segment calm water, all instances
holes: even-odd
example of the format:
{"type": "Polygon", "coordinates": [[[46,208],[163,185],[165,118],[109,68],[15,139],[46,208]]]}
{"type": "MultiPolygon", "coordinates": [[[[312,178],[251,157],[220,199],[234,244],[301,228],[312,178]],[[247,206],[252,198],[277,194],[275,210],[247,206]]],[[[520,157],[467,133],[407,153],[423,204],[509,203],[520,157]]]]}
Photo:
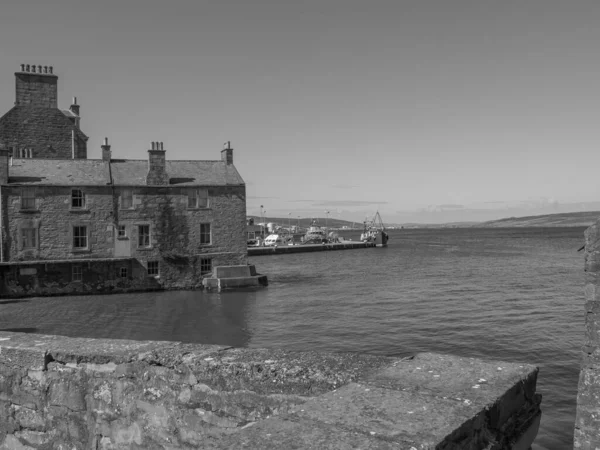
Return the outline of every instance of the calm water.
{"type": "Polygon", "coordinates": [[[390,355],[401,355],[429,351],[536,364],[540,367],[538,389],[543,395],[543,418],[535,449],[571,449],[573,431],[580,348],[584,335],[583,296],[583,254],[576,251],[583,243],[583,228],[558,229],[482,229],[400,230],[392,232],[389,248],[256,257],[251,259],[261,273],[268,274],[270,285],[267,289],[230,293],[176,292],[104,296],[39,298],[23,300],[0,300],[0,328],[74,336],[172,340],[258,347],[284,347],[297,350],[356,351],[390,355]]]}

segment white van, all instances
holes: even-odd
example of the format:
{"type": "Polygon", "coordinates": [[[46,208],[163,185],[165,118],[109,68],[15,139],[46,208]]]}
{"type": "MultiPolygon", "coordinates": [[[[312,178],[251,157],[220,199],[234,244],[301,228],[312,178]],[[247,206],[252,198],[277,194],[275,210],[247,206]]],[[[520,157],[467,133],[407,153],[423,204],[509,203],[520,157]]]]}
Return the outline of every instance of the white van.
{"type": "Polygon", "coordinates": [[[267,236],[264,241],[264,246],[269,246],[284,245],[284,241],[282,237],[282,236],[276,234],[272,234],[268,236],[267,236]]]}

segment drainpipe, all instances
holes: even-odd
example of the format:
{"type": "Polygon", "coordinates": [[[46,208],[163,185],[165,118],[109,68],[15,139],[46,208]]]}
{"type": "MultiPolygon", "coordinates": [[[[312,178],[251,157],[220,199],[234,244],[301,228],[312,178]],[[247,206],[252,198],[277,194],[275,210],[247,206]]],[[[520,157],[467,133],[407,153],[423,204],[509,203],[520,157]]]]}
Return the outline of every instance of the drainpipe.
{"type": "Polygon", "coordinates": [[[75,131],[76,130],[72,129],[72,159],[75,159],[75,131]]]}
{"type": "Polygon", "coordinates": [[[3,217],[2,196],[2,184],[0,184],[0,262],[4,262],[3,259],[3,217]]]}

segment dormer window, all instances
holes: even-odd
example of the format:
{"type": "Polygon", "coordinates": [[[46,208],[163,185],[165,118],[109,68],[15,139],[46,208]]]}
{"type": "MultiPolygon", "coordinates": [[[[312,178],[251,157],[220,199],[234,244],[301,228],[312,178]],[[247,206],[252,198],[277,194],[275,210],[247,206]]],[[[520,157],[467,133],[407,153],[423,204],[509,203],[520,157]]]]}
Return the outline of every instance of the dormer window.
{"type": "Polygon", "coordinates": [[[74,209],[83,209],[85,206],[85,198],[83,193],[81,189],[74,189],[72,190],[71,201],[71,207],[74,209]]]}

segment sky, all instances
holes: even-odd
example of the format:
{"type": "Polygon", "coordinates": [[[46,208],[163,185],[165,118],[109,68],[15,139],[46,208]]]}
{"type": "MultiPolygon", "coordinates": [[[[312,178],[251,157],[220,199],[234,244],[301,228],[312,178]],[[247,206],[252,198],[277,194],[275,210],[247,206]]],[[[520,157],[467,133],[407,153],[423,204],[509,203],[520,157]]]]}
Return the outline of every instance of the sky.
{"type": "Polygon", "coordinates": [[[266,217],[326,217],[358,221],[379,211],[386,223],[475,221],[514,216],[600,208],[597,171],[600,155],[597,149],[600,66],[597,49],[600,42],[600,2],[596,0],[314,0],[192,0],[188,1],[122,0],[2,0],[0,14],[0,113],[8,111],[14,103],[14,74],[22,64],[52,65],[59,78],[59,106],[66,109],[75,95],[81,107],[81,128],[88,136],[88,158],[100,158],[103,137],[109,137],[114,158],[146,159],[151,141],[163,141],[169,159],[219,159],[223,143],[231,140],[235,165],[247,184],[247,214],[260,216],[261,204],[266,217]]]}

